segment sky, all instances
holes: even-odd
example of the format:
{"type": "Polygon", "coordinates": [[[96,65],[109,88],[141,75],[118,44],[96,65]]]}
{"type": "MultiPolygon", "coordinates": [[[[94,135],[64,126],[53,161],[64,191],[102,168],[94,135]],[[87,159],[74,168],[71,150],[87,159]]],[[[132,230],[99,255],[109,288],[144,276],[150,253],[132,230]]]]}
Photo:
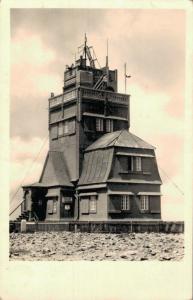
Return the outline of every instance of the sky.
{"type": "Polygon", "coordinates": [[[22,200],[22,192],[21,185],[38,181],[40,176],[48,148],[48,99],[51,92],[58,94],[62,93],[63,75],[66,65],[74,64],[75,54],[78,58],[78,46],[83,45],[85,32],[86,32],[89,45],[93,46],[101,66],[105,66],[106,42],[108,38],[110,69],[118,69],[118,91],[124,94],[124,63],[127,63],[127,74],[132,76],[127,81],[127,93],[131,95],[130,103],[131,109],[131,132],[155,146],[158,165],[163,183],[162,190],[162,219],[167,220],[184,220],[184,203],[183,190],[184,180],[183,169],[184,153],[183,149],[184,137],[185,58],[185,10],[133,9],[22,9],[11,9],[11,81],[10,128],[11,150],[11,177],[10,181],[11,191],[11,209],[15,206],[18,200],[22,200]]]}

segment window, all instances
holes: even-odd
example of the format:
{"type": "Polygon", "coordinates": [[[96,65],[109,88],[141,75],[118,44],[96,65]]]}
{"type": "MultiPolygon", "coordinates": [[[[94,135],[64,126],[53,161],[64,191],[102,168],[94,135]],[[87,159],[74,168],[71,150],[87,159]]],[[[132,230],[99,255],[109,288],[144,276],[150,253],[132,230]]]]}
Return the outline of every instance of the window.
{"type": "Polygon", "coordinates": [[[127,156],[121,156],[119,159],[120,168],[120,172],[124,173],[135,172],[141,172],[142,170],[142,162],[141,157],[127,156]]]}
{"type": "Polygon", "coordinates": [[[89,212],[89,199],[87,198],[81,198],[81,203],[80,201],[81,209],[81,213],[84,214],[88,214],[89,212]]]}
{"type": "Polygon", "coordinates": [[[133,171],[134,163],[134,158],[131,156],[129,156],[128,159],[128,171],[133,171]]]}
{"type": "Polygon", "coordinates": [[[47,210],[48,214],[58,213],[57,212],[57,200],[51,199],[52,198],[48,199],[47,204],[47,210]]]}
{"type": "Polygon", "coordinates": [[[66,122],[63,122],[63,133],[66,134],[68,133],[68,121],[64,121],[66,122]]]}
{"type": "Polygon", "coordinates": [[[106,122],[106,132],[113,132],[113,120],[107,119],[106,122]]]}
{"type": "Polygon", "coordinates": [[[136,165],[136,171],[142,171],[141,157],[135,157],[136,165]]]}
{"type": "Polygon", "coordinates": [[[54,200],[53,203],[53,213],[56,213],[57,211],[57,200],[54,200]]]}
{"type": "Polygon", "coordinates": [[[58,138],[58,128],[57,124],[53,125],[52,125],[50,130],[51,134],[52,141],[54,139],[56,139],[58,138]]]}
{"type": "Polygon", "coordinates": [[[130,210],[130,202],[129,195],[123,195],[121,201],[121,210],[125,211],[130,210]]]}
{"type": "Polygon", "coordinates": [[[97,204],[96,200],[96,196],[90,196],[90,201],[89,212],[92,213],[96,213],[97,209],[96,203],[97,204]]]}
{"type": "Polygon", "coordinates": [[[60,122],[58,126],[58,136],[62,136],[63,134],[63,122],[60,122]]]}
{"type": "Polygon", "coordinates": [[[144,196],[140,196],[140,207],[142,211],[147,211],[149,208],[149,199],[148,195],[142,195],[144,196]]]}
{"type": "Polygon", "coordinates": [[[99,118],[96,118],[96,131],[99,131],[97,132],[102,131],[103,131],[103,119],[99,118]]]}
{"type": "Polygon", "coordinates": [[[97,212],[97,195],[89,195],[91,196],[87,195],[89,196],[81,197],[80,203],[81,207],[80,206],[81,212],[81,214],[90,214],[88,213],[92,214],[97,212]]]}
{"type": "Polygon", "coordinates": [[[67,120],[59,123],[58,128],[58,136],[63,136],[63,135],[75,133],[75,119],[70,119],[72,120],[67,120]]]}
{"type": "Polygon", "coordinates": [[[89,132],[95,132],[96,128],[96,126],[95,119],[91,117],[85,117],[84,115],[84,131],[89,132]]]}

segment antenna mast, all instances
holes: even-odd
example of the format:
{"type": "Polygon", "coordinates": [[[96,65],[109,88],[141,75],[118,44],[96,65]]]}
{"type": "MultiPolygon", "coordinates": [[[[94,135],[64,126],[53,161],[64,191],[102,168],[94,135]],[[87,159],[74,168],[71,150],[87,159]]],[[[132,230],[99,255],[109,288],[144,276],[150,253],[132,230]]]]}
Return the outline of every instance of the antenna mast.
{"type": "Polygon", "coordinates": [[[84,54],[85,58],[84,56],[85,60],[85,66],[86,64],[87,57],[86,59],[87,53],[87,37],[85,32],[85,36],[84,49],[84,54]]]}
{"type": "Polygon", "coordinates": [[[109,70],[108,57],[108,38],[107,41],[107,49],[106,62],[106,67],[107,81],[107,86],[109,82],[109,70]]]}
{"type": "Polygon", "coordinates": [[[126,70],[126,62],[124,65],[124,72],[125,86],[125,95],[127,91],[127,78],[131,78],[131,75],[127,75],[126,70]]]}

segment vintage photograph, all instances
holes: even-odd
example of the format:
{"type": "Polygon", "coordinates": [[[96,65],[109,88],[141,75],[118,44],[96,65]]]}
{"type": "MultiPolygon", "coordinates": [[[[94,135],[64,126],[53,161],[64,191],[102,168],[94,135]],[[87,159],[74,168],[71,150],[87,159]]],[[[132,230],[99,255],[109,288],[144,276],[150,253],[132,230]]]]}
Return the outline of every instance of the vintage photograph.
{"type": "Polygon", "coordinates": [[[9,229],[9,261],[179,261],[183,260],[185,248],[184,243],[184,120],[185,98],[185,42],[186,24],[185,11],[178,9],[64,9],[46,8],[32,9],[17,8],[10,11],[11,47],[10,90],[10,139],[11,155],[9,229]]]}

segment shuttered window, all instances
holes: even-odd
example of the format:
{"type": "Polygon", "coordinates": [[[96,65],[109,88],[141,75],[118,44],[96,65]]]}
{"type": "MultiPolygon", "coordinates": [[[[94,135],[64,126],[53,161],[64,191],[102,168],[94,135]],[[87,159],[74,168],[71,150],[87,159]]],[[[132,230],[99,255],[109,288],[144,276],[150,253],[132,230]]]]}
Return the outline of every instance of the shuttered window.
{"type": "Polygon", "coordinates": [[[67,122],[69,122],[68,125],[68,130],[69,134],[75,133],[75,119],[72,119],[67,122]]]}
{"type": "Polygon", "coordinates": [[[66,120],[62,122],[59,123],[58,128],[58,135],[61,136],[68,134],[76,133],[75,132],[75,119],[69,119],[71,120],[66,120]]]}
{"type": "Polygon", "coordinates": [[[119,158],[120,172],[128,172],[128,158],[123,156],[124,157],[121,157],[119,158]]]}
{"type": "Polygon", "coordinates": [[[150,210],[152,213],[160,213],[161,209],[161,205],[160,196],[151,196],[148,198],[150,198],[149,202],[150,210]]]}
{"type": "Polygon", "coordinates": [[[81,213],[84,214],[88,214],[89,212],[89,199],[87,198],[81,198],[81,202],[80,200],[81,206],[81,213]]]}
{"type": "Polygon", "coordinates": [[[96,213],[97,209],[97,201],[96,196],[90,196],[90,200],[89,204],[90,202],[89,211],[91,213],[96,213]]]}
{"type": "Polygon", "coordinates": [[[111,195],[109,199],[109,212],[112,213],[121,213],[121,196],[117,195],[111,195]]]}
{"type": "Polygon", "coordinates": [[[48,214],[53,214],[53,200],[51,199],[47,201],[47,210],[48,214]]]}
{"type": "Polygon", "coordinates": [[[58,136],[62,136],[63,134],[63,122],[60,122],[58,126],[58,136]]]}
{"type": "Polygon", "coordinates": [[[58,126],[57,125],[53,125],[51,128],[51,138],[53,139],[57,139],[58,137],[58,126]]]}

